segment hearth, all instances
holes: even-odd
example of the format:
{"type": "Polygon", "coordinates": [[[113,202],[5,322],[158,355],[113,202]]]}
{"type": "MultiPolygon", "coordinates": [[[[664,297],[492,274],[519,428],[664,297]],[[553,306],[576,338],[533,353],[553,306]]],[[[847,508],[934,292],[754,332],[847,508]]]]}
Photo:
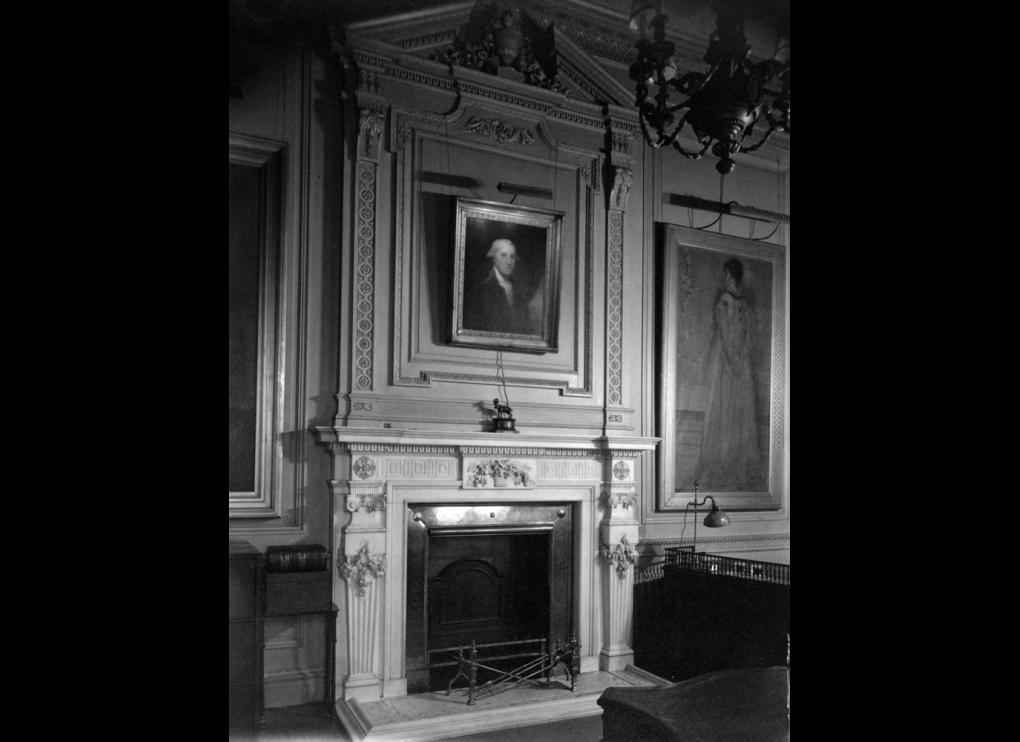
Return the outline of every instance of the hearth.
{"type": "MultiPolygon", "coordinates": [[[[457,648],[474,644],[485,647],[486,665],[504,671],[517,666],[546,649],[539,641],[545,639],[549,647],[566,642],[576,631],[573,622],[574,505],[569,502],[496,502],[476,504],[410,503],[406,506],[407,550],[406,566],[407,622],[406,631],[407,693],[444,690],[457,673],[457,648]]],[[[477,679],[482,683],[494,674],[483,670],[477,679]]]]}

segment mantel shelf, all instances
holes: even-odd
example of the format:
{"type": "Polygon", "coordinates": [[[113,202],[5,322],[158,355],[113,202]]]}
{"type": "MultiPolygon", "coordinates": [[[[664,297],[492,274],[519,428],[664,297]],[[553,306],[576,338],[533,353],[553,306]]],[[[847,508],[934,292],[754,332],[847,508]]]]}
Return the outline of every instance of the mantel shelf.
{"type": "Polygon", "coordinates": [[[311,428],[317,441],[324,444],[369,444],[402,447],[427,446],[442,446],[454,448],[531,448],[557,450],[563,449],[638,453],[655,449],[660,439],[656,437],[618,436],[555,436],[520,433],[505,433],[422,430],[412,430],[344,427],[340,428],[323,426],[311,428]]]}

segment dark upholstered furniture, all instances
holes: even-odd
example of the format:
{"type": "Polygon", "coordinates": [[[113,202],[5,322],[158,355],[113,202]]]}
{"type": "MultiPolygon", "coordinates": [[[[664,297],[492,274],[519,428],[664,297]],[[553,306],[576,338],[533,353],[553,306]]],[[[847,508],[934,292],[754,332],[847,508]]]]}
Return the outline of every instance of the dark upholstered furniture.
{"type": "Polygon", "coordinates": [[[603,692],[598,701],[603,710],[603,742],[789,742],[788,693],[788,667],[781,666],[720,670],[658,688],[636,687],[610,687],[603,692]]]}

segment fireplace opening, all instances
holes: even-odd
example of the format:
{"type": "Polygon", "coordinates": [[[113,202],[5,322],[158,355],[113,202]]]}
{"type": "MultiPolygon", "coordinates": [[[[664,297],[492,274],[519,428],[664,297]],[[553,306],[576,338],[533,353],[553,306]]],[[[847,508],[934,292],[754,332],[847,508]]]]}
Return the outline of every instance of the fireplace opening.
{"type": "MultiPolygon", "coordinates": [[[[479,661],[500,671],[513,670],[557,643],[565,643],[571,636],[573,623],[572,576],[573,545],[572,504],[544,504],[428,505],[408,506],[407,595],[407,668],[408,692],[444,691],[457,674],[457,647],[469,648],[473,641],[479,648],[479,661]]],[[[496,676],[493,671],[479,670],[478,683],[496,676]]]]}

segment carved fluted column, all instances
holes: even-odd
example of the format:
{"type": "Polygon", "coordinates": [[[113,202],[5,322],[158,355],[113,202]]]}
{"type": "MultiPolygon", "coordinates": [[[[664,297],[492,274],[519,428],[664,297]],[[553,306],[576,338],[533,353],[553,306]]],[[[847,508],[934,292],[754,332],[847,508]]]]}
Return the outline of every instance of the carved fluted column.
{"type": "Polygon", "coordinates": [[[344,677],[342,697],[346,700],[356,698],[360,701],[375,701],[381,697],[382,672],[381,661],[381,646],[383,627],[383,598],[385,582],[386,556],[385,517],[386,497],[380,484],[352,482],[344,498],[344,509],[351,515],[350,522],[343,528],[342,547],[337,560],[338,575],[346,584],[348,674],[344,677]]]}
{"type": "Polygon", "coordinates": [[[634,459],[614,457],[611,461],[611,478],[604,493],[605,513],[600,525],[600,541],[599,554],[603,564],[602,575],[603,646],[600,652],[599,667],[603,670],[619,670],[633,663],[634,655],[632,647],[633,567],[637,559],[636,545],[639,538],[639,524],[636,511],[638,499],[634,482],[634,459]]]}

